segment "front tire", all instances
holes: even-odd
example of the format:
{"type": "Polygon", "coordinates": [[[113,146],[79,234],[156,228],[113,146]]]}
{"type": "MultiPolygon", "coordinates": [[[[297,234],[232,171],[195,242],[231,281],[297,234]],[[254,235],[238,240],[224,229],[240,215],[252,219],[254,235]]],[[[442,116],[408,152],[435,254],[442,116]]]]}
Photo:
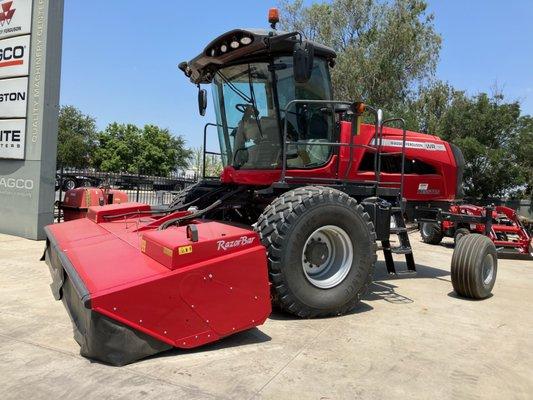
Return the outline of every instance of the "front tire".
{"type": "Polygon", "coordinates": [[[463,237],[458,242],[453,254],[451,264],[451,275],[453,288],[458,295],[463,297],[475,299],[483,299],[489,297],[496,281],[497,267],[497,252],[494,243],[486,236],[479,234],[470,234],[463,237]]]}
{"type": "Polygon", "coordinates": [[[264,211],[258,220],[256,228],[268,253],[270,279],[273,285],[274,298],[282,309],[300,317],[319,317],[344,314],[355,306],[366,292],[372,280],[373,271],[376,260],[376,236],[370,217],[356,201],[341,191],[323,187],[308,186],[289,191],[276,198],[264,211]]]}

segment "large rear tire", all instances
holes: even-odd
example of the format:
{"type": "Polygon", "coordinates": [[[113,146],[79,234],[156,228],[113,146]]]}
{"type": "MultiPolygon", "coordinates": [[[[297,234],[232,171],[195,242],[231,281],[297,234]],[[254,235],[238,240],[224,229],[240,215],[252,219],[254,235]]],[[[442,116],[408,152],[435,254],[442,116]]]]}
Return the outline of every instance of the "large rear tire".
{"type": "Polygon", "coordinates": [[[285,193],[277,198],[266,208],[258,220],[256,228],[268,253],[270,279],[273,285],[273,297],[281,309],[301,317],[319,317],[343,314],[352,309],[366,292],[372,280],[374,266],[376,261],[376,235],[370,217],[356,201],[341,191],[324,187],[309,186],[296,189],[285,193]]]}
{"type": "Polygon", "coordinates": [[[439,224],[435,223],[424,222],[419,225],[422,240],[426,243],[435,245],[441,242],[444,235],[439,224]]]}
{"type": "Polygon", "coordinates": [[[489,297],[496,281],[497,269],[497,252],[494,243],[486,236],[479,234],[470,234],[461,238],[458,242],[453,253],[451,264],[451,272],[452,284],[455,291],[459,296],[475,299],[483,299],[489,297]]]}

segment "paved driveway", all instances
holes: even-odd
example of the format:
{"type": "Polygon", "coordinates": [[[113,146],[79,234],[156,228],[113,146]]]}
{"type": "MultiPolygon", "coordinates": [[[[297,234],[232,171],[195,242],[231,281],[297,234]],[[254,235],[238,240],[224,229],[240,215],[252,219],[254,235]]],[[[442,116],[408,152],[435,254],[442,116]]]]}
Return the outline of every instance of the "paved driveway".
{"type": "Polygon", "coordinates": [[[532,399],[533,393],[533,261],[500,260],[498,275],[493,297],[484,301],[469,301],[456,298],[452,292],[449,271],[452,249],[448,246],[432,246],[421,243],[416,232],[411,236],[419,272],[418,277],[386,277],[383,261],[378,262],[375,283],[361,305],[349,315],[329,319],[301,320],[275,312],[265,325],[194,351],[173,350],[124,367],[112,367],[89,361],[78,355],[78,346],[73,339],[70,322],[62,303],[54,301],[48,286],[50,278],[46,265],[39,260],[45,244],[0,234],[0,387],[2,399],[94,399],[171,398],[196,399],[219,398],[250,399],[255,398],[278,399],[419,399],[532,399]]]}

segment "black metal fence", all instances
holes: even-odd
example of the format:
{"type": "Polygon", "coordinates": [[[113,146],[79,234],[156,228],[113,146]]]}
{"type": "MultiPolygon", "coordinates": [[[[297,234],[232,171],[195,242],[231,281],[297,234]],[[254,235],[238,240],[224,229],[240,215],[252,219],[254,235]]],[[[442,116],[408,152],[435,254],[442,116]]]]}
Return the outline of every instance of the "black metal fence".
{"type": "Polygon", "coordinates": [[[62,168],[56,172],[56,204],[64,200],[65,191],[79,187],[108,187],[112,189],[119,189],[127,193],[129,201],[135,201],[154,205],[169,204],[176,193],[197,181],[198,177],[196,173],[192,171],[179,171],[172,173],[165,177],[149,175],[139,172],[135,174],[129,173],[120,173],[104,172],[91,169],[78,169],[62,168]]]}

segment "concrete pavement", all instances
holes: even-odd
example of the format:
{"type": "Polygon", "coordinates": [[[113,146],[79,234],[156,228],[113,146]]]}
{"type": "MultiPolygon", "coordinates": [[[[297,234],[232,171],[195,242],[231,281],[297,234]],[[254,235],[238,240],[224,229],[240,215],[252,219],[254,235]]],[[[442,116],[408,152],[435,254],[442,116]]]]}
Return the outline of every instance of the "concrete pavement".
{"type": "Polygon", "coordinates": [[[92,362],[78,355],[79,348],[72,336],[70,320],[61,302],[54,301],[48,286],[51,280],[46,264],[38,261],[45,244],[0,234],[0,387],[2,399],[130,399],[134,398],[241,399],[391,399],[533,399],[533,260],[499,260],[498,275],[493,297],[483,301],[470,301],[454,297],[448,269],[453,249],[448,245],[434,246],[421,243],[417,231],[411,236],[419,272],[416,277],[388,278],[382,260],[377,264],[376,281],[360,306],[347,316],[327,319],[299,320],[277,312],[262,326],[194,351],[172,350],[139,362],[119,368],[92,362]]]}

